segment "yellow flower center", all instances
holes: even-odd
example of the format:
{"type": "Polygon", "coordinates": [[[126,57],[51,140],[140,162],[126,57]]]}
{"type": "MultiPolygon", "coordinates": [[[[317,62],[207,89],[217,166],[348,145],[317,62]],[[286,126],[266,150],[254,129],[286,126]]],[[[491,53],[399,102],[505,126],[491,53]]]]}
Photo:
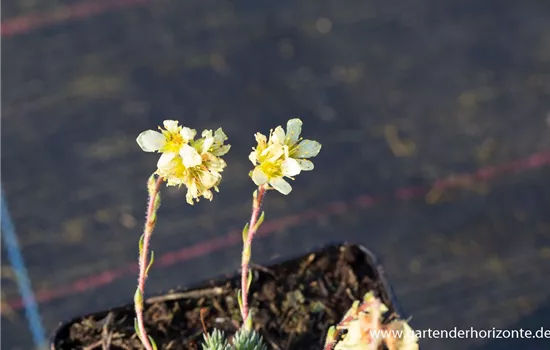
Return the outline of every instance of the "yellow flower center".
{"type": "Polygon", "coordinates": [[[160,152],[171,152],[178,153],[181,147],[184,143],[183,139],[179,133],[173,133],[163,130],[162,131],[162,132],[166,139],[166,141],[165,145],[161,148],[160,152]]]}
{"type": "Polygon", "coordinates": [[[281,170],[281,166],[282,160],[277,160],[279,161],[273,162],[265,161],[260,163],[260,168],[265,175],[269,178],[273,178],[282,177],[283,175],[281,170]]]}

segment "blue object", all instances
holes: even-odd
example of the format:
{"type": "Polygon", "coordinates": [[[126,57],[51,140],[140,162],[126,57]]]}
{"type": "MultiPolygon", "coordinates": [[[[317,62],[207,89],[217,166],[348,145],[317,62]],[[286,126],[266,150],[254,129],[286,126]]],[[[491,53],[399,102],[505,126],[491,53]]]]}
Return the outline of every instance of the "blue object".
{"type": "Polygon", "coordinates": [[[13,223],[9,214],[4,196],[3,189],[0,189],[1,193],[1,218],[0,216],[2,238],[7,255],[14,272],[19,290],[23,303],[27,320],[36,348],[41,349],[46,349],[47,345],[45,333],[36,301],[31,285],[27,270],[25,266],[19,246],[13,223]]]}

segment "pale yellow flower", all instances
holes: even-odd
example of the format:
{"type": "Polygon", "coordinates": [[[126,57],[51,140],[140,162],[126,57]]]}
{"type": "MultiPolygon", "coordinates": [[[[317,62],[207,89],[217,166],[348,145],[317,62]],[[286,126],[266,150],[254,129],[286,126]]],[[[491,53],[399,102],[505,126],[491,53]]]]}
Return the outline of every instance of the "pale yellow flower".
{"type": "Polygon", "coordinates": [[[168,186],[178,186],[185,185],[187,189],[186,201],[191,205],[201,196],[207,199],[211,200],[213,196],[211,189],[218,191],[217,187],[221,180],[221,173],[227,164],[220,157],[226,154],[230,149],[230,145],[223,145],[227,137],[220,127],[213,134],[211,130],[203,130],[201,138],[195,140],[196,130],[185,127],[179,126],[177,121],[167,119],[163,124],[165,129],[159,128],[160,132],[149,130],[143,132],[137,137],[137,142],[144,152],[157,152],[162,153],[157,163],[157,169],[155,173],[164,178],[168,186]]]}
{"type": "Polygon", "coordinates": [[[356,301],[348,311],[338,326],[338,329],[347,331],[341,340],[335,345],[334,350],[353,350],[378,349],[380,344],[384,343],[386,348],[393,350],[418,350],[417,338],[412,328],[404,320],[395,320],[388,324],[382,324],[383,315],[388,311],[387,306],[374,296],[373,292],[369,292],[365,295],[362,303],[356,301]]]}
{"type": "Polygon", "coordinates": [[[256,166],[251,173],[252,180],[259,186],[268,184],[281,193],[286,195],[291,192],[292,187],[283,177],[287,177],[291,179],[302,171],[311,171],[314,167],[313,163],[305,158],[311,158],[317,155],[321,148],[320,142],[309,140],[302,140],[300,136],[302,125],[302,121],[296,118],[288,121],[286,133],[284,129],[280,126],[270,132],[269,141],[266,136],[260,133],[256,133],[255,137],[258,144],[249,155],[249,159],[256,166]]]}
{"type": "Polygon", "coordinates": [[[369,332],[370,328],[369,327],[372,321],[368,315],[362,313],[356,316],[358,317],[354,320],[350,321],[348,325],[346,326],[347,332],[343,340],[342,340],[335,346],[335,350],[362,350],[367,349],[372,340],[372,336],[369,332]]]}

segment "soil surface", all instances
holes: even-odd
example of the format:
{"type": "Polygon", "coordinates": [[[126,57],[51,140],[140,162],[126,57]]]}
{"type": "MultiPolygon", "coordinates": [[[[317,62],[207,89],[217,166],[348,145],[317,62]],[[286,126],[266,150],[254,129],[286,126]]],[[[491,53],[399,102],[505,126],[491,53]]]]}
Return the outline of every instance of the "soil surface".
{"type": "MultiPolygon", "coordinates": [[[[322,349],[327,329],[338,322],[356,299],[361,299],[365,293],[372,290],[391,308],[386,318],[393,318],[397,315],[383,284],[371,264],[367,263],[365,254],[356,246],[340,246],[331,248],[269,268],[258,266],[254,269],[255,277],[252,287],[251,307],[254,317],[254,324],[272,349],[322,349]]],[[[145,314],[146,326],[160,349],[172,350],[183,349],[199,349],[203,334],[203,327],[201,323],[201,312],[209,332],[215,327],[233,335],[240,326],[240,314],[237,298],[238,278],[233,278],[228,283],[211,282],[208,287],[184,292],[176,292],[149,299],[145,314]]],[[[57,349],[100,349],[105,342],[111,350],[126,349],[143,349],[134,331],[134,313],[130,306],[84,318],[61,331],[60,337],[68,337],[57,344],[57,349]]]]}

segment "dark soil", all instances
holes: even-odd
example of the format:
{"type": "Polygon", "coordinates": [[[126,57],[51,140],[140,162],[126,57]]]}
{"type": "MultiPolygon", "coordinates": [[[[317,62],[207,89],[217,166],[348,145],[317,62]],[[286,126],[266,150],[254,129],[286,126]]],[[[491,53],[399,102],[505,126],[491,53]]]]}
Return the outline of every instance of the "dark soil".
{"type": "MultiPolygon", "coordinates": [[[[360,299],[366,292],[373,290],[390,308],[389,317],[396,317],[395,305],[390,301],[391,292],[365,253],[356,246],[333,246],[322,251],[268,268],[256,266],[252,291],[251,306],[254,317],[254,325],[273,349],[321,349],[328,328],[339,321],[355,299],[360,299]]],[[[149,299],[145,314],[146,326],[160,349],[170,350],[183,349],[198,349],[202,340],[203,330],[200,319],[201,309],[205,309],[205,323],[210,332],[214,326],[232,335],[239,328],[240,315],[236,294],[238,278],[223,282],[210,282],[207,287],[190,291],[176,292],[149,299]]],[[[108,342],[111,349],[143,349],[134,332],[134,315],[130,306],[108,312],[104,312],[77,320],[61,328],[55,341],[56,349],[101,349],[103,342],[108,342]]]]}

